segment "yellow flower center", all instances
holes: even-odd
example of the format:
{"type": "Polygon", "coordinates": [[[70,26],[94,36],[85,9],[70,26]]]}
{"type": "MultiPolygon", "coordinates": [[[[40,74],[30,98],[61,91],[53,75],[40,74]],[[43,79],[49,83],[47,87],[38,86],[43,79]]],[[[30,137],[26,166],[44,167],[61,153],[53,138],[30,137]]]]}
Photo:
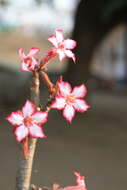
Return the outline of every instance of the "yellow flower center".
{"type": "Polygon", "coordinates": [[[73,103],[75,99],[76,98],[72,95],[68,95],[66,98],[67,105],[68,104],[73,104],[73,103]]]}
{"type": "Polygon", "coordinates": [[[30,126],[32,125],[32,121],[33,121],[31,117],[28,116],[24,118],[24,122],[25,126],[29,127],[30,126]]]}

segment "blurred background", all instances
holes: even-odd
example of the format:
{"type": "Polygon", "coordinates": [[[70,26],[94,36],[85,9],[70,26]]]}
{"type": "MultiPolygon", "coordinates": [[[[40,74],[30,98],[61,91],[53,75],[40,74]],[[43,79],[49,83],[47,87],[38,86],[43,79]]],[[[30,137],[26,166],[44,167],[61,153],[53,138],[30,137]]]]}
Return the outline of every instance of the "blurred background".
{"type": "MultiPolygon", "coordinates": [[[[4,190],[9,190],[14,189],[16,172],[18,166],[20,145],[16,143],[15,138],[12,132],[13,128],[4,119],[10,112],[21,108],[27,98],[30,98],[31,74],[20,72],[20,62],[18,54],[18,49],[22,47],[27,53],[31,47],[37,47],[41,49],[41,53],[38,58],[46,54],[51,45],[47,39],[49,35],[53,34],[55,29],[59,28],[64,30],[65,38],[71,38],[77,41],[77,46],[74,51],[78,62],[74,65],[71,60],[65,59],[63,63],[59,62],[58,58],[54,59],[48,66],[48,72],[54,82],[62,74],[65,80],[70,81],[73,86],[85,83],[88,89],[87,100],[92,108],[86,114],[77,114],[71,125],[66,122],[59,112],[54,110],[49,113],[49,120],[44,126],[47,138],[43,140],[39,140],[36,152],[32,180],[32,183],[41,186],[49,186],[56,182],[63,186],[75,184],[75,179],[73,175],[73,171],[80,171],[82,175],[86,175],[88,189],[107,190],[126,190],[127,182],[127,162],[126,164],[127,156],[127,92],[127,0],[59,0],[29,0],[25,1],[19,0],[0,0],[0,116],[1,125],[0,140],[0,187],[4,190]]],[[[42,86],[42,91],[41,102],[47,97],[46,88],[42,86]]]]}

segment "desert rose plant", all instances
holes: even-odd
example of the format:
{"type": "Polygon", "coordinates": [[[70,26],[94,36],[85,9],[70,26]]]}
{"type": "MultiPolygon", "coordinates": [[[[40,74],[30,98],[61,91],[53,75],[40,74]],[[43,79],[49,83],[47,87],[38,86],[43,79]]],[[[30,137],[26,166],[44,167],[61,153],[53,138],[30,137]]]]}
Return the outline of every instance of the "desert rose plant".
{"type": "MultiPolygon", "coordinates": [[[[31,100],[27,100],[21,109],[21,111],[13,112],[5,118],[14,126],[14,134],[16,135],[16,139],[22,146],[22,152],[20,157],[20,161],[16,179],[16,190],[39,190],[43,189],[31,184],[31,180],[32,168],[37,139],[38,138],[45,138],[46,136],[43,131],[43,124],[45,124],[48,118],[48,113],[51,109],[55,109],[62,110],[63,117],[68,121],[66,122],[71,122],[77,112],[85,112],[88,110],[89,106],[84,99],[87,92],[87,90],[84,84],[77,86],[72,89],[71,85],[67,82],[63,81],[62,76],[60,76],[55,84],[52,83],[47,73],[47,65],[53,57],[59,56],[58,57],[61,62],[65,57],[71,58],[76,64],[76,59],[74,54],[72,51],[76,46],[76,41],[69,39],[64,39],[63,31],[59,29],[55,30],[55,35],[49,36],[48,40],[52,43],[53,47],[48,51],[46,55],[39,60],[34,57],[41,52],[40,51],[39,48],[33,47],[30,49],[28,54],[25,53],[23,48],[19,48],[19,54],[21,61],[21,71],[26,72],[32,72],[33,76],[33,80],[31,90],[31,100]],[[46,105],[43,109],[39,106],[42,104],[39,97],[40,89],[40,80],[42,77],[47,86],[49,93],[48,103],[47,101],[45,104],[46,105]]],[[[50,189],[57,190],[86,190],[85,180],[84,176],[81,176],[79,172],[75,172],[76,180],[76,185],[62,188],[58,184],[54,184],[50,189]]]]}

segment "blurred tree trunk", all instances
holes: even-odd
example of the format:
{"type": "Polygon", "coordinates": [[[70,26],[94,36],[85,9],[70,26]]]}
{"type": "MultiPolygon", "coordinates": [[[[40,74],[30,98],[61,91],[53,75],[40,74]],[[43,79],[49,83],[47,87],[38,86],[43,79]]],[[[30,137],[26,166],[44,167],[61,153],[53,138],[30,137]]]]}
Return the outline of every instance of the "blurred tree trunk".
{"type": "Polygon", "coordinates": [[[105,0],[97,0],[99,1],[91,0],[81,0],[81,1],[78,6],[75,18],[75,21],[74,30],[71,38],[77,41],[77,46],[74,51],[77,61],[76,59],[77,64],[76,65],[72,63],[72,60],[69,60],[69,64],[67,72],[65,74],[65,79],[72,83],[73,84],[79,84],[88,81],[88,80],[90,76],[90,65],[93,53],[98,44],[104,37],[107,32],[112,29],[112,28],[117,22],[117,18],[115,23],[113,18],[113,21],[107,22],[105,23],[101,15],[102,15],[105,9],[106,5],[107,5],[105,0]]]}

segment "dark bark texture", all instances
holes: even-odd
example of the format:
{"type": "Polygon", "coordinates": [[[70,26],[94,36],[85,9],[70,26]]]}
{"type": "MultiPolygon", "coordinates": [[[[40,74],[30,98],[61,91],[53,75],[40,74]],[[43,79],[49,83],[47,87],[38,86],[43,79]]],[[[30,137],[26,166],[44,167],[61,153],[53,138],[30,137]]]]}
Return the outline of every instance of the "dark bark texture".
{"type": "MultiPolygon", "coordinates": [[[[74,30],[71,38],[77,41],[77,46],[74,51],[77,61],[76,59],[77,64],[76,65],[72,63],[72,60],[69,60],[69,66],[67,71],[65,74],[65,79],[72,83],[73,84],[77,85],[84,82],[87,82],[90,77],[90,73],[89,70],[92,57],[93,54],[96,48],[101,41],[108,33],[110,31],[118,24],[123,22],[127,23],[127,6],[124,6],[124,5],[117,9],[113,8],[115,10],[108,13],[108,9],[110,8],[110,3],[113,1],[97,0],[98,1],[92,0],[81,0],[81,2],[79,3],[75,17],[75,21],[74,30]],[[106,14],[107,12],[107,17],[105,16],[106,14]]],[[[111,6],[115,6],[115,0],[113,5],[111,3],[111,6]]]]}

